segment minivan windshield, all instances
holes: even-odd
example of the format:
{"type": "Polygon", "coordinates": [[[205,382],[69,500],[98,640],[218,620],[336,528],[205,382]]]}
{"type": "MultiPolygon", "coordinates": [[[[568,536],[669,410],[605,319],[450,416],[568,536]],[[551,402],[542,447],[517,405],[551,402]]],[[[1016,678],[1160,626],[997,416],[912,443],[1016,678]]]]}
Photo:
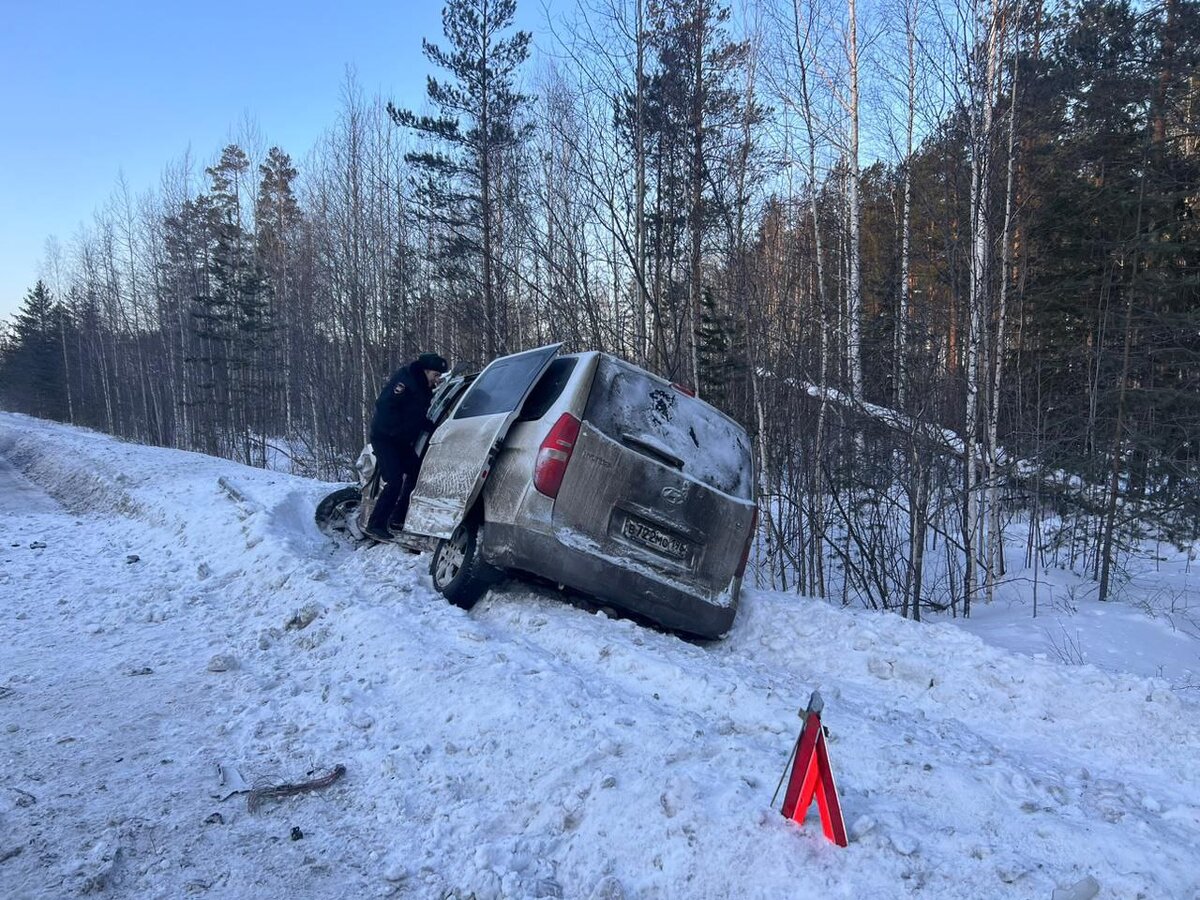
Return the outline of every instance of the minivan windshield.
{"type": "Polygon", "coordinates": [[[742,428],[709,405],[678,391],[665,381],[611,357],[601,356],[585,413],[586,420],[610,438],[682,472],[689,477],[724,493],[748,500],[753,496],[753,469],[748,437],[742,428]]]}

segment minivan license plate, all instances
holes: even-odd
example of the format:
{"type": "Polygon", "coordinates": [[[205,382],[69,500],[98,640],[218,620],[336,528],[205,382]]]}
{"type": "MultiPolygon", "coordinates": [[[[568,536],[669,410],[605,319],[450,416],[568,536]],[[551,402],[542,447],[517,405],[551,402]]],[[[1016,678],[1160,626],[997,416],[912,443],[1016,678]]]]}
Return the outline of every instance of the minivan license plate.
{"type": "Polygon", "coordinates": [[[632,518],[625,518],[622,528],[623,534],[634,541],[666,555],[679,559],[684,559],[688,557],[689,551],[688,545],[683,541],[643,521],[632,518]]]}

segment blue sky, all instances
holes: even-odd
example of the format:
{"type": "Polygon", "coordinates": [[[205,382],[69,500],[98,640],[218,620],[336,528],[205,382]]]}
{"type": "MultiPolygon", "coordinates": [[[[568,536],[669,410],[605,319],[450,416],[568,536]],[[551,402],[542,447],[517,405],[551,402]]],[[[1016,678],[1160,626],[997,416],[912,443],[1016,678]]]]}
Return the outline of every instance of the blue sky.
{"type": "MultiPolygon", "coordinates": [[[[405,105],[421,106],[429,65],[421,53],[422,36],[442,43],[441,3],[406,0],[289,0],[208,0],[185,3],[158,0],[2,0],[0,14],[0,318],[10,317],[38,276],[47,236],[55,235],[65,244],[111,195],[122,170],[134,195],[157,186],[163,168],[189,150],[202,163],[213,157],[247,117],[256,122],[264,139],[300,159],[336,117],[347,66],[354,66],[360,86],[368,96],[379,92],[405,105]]],[[[518,22],[527,28],[542,19],[541,2],[518,0],[518,22]]]]}

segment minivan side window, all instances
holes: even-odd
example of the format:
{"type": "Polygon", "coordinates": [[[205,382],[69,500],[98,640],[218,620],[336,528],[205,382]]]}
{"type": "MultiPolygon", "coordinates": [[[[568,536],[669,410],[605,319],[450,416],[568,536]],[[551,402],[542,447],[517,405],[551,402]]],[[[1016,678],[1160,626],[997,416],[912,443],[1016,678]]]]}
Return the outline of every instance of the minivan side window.
{"type": "Polygon", "coordinates": [[[545,355],[523,353],[496,362],[480,375],[454,414],[454,420],[501,413],[513,412],[524,396],[535,374],[545,363],[545,355]]]}
{"type": "Polygon", "coordinates": [[[575,368],[579,357],[561,357],[554,360],[530,393],[519,416],[517,421],[534,421],[543,417],[561,394],[575,368]]]}
{"type": "Polygon", "coordinates": [[[476,378],[478,373],[455,376],[448,381],[441,384],[435,391],[429,412],[429,418],[437,425],[447,418],[455,403],[465,392],[476,378]]]}

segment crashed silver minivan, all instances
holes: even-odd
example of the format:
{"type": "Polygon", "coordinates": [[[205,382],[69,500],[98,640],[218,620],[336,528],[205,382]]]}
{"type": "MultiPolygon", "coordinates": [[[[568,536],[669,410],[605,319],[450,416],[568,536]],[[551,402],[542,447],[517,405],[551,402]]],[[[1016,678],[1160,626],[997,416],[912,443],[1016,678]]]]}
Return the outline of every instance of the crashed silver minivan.
{"type": "Polygon", "coordinates": [[[561,355],[559,344],[496,359],[476,376],[451,378],[438,388],[430,415],[439,425],[430,437],[403,530],[437,539],[430,570],[435,587],[453,603],[468,608],[506,572],[526,572],[592,596],[677,631],[712,639],[732,626],[756,520],[755,482],[750,439],[741,425],[680,387],[600,351],[561,355]]]}

